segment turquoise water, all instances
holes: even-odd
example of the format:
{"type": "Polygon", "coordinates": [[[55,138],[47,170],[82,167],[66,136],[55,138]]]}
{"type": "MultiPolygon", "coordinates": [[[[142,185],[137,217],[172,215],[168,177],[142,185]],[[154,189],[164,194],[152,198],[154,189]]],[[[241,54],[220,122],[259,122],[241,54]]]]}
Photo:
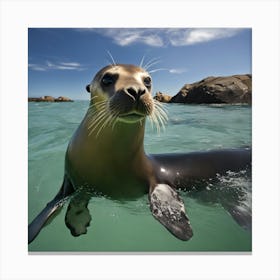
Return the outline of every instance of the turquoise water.
{"type": "MultiPolygon", "coordinates": [[[[65,225],[64,220],[66,205],[51,223],[42,229],[39,235],[29,246],[29,251],[122,252],[183,252],[206,251],[251,251],[251,233],[241,228],[216,200],[216,191],[221,186],[225,189],[241,188],[246,194],[246,200],[250,205],[251,191],[251,180],[249,175],[244,172],[236,174],[231,173],[219,179],[215,186],[209,182],[205,182],[205,191],[198,194],[181,193],[194,233],[193,238],[186,242],[177,239],[166,230],[150,213],[147,195],[135,200],[119,202],[101,197],[93,197],[88,205],[92,218],[91,224],[86,235],[78,237],[73,237],[65,225]]],[[[29,103],[29,124],[28,133],[29,137],[28,152],[29,191],[28,196],[28,217],[30,222],[56,194],[62,183],[64,166],[64,157],[68,142],[70,138],[82,119],[88,107],[88,101],[77,101],[72,103],[29,103]]],[[[165,106],[168,110],[169,120],[166,129],[159,134],[147,123],[145,139],[145,148],[147,153],[186,152],[201,150],[247,146],[251,146],[251,107],[245,106],[213,105],[185,105],[169,104],[165,106]]]]}

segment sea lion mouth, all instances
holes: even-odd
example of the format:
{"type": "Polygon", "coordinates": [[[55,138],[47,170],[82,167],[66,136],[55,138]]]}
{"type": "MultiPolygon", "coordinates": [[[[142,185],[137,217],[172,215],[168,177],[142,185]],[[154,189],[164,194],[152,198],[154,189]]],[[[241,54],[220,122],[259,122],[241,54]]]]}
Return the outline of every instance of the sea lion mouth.
{"type": "Polygon", "coordinates": [[[138,122],[145,118],[147,116],[142,113],[134,111],[131,112],[119,115],[118,118],[119,121],[129,123],[133,123],[138,122]]]}

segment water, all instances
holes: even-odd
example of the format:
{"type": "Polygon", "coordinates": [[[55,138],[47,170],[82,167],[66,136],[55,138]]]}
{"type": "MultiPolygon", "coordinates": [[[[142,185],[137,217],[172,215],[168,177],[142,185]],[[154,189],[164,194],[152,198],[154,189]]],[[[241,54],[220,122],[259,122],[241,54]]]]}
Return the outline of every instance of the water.
{"type": "MultiPolygon", "coordinates": [[[[230,173],[225,176],[221,176],[217,182],[206,182],[204,191],[198,193],[181,193],[194,233],[193,238],[187,242],[178,240],[165,229],[150,213],[147,195],[135,200],[121,202],[107,199],[103,197],[93,197],[88,205],[92,218],[91,224],[86,235],[73,238],[64,222],[66,205],[51,223],[42,229],[39,235],[29,246],[29,251],[39,251],[110,252],[187,252],[224,251],[229,252],[251,251],[251,233],[239,226],[221,205],[219,198],[224,195],[221,190],[227,195],[236,195],[236,190],[240,190],[245,203],[250,204],[251,192],[251,180],[249,175],[242,171],[236,174],[230,173]]],[[[245,106],[213,105],[186,105],[168,104],[167,108],[169,113],[169,121],[165,131],[158,134],[147,123],[145,138],[145,148],[147,153],[185,152],[193,151],[246,146],[251,146],[251,107],[245,106]]],[[[62,183],[64,166],[64,157],[69,139],[82,119],[88,107],[88,101],[77,101],[72,103],[29,103],[29,156],[28,169],[29,175],[28,216],[30,222],[56,194],[62,183]]]]}

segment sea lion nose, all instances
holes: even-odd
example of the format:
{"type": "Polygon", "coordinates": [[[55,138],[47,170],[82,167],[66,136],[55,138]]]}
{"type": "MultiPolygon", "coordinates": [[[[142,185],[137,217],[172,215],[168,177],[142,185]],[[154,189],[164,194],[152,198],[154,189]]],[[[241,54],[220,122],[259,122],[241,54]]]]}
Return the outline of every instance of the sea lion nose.
{"type": "Polygon", "coordinates": [[[146,90],[141,88],[130,87],[128,88],[124,91],[128,93],[128,95],[129,95],[135,99],[135,101],[139,100],[139,99],[141,96],[142,95],[146,93],[146,90]]]}

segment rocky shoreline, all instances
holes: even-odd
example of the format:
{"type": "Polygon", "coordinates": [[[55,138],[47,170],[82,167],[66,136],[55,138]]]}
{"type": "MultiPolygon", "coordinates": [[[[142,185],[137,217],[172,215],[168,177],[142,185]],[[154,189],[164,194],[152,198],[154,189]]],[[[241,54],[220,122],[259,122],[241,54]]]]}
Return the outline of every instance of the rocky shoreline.
{"type": "Polygon", "coordinates": [[[71,99],[67,97],[61,96],[57,98],[50,96],[44,96],[40,97],[30,97],[28,98],[28,102],[73,102],[73,100],[71,100],[71,99]]]}
{"type": "Polygon", "coordinates": [[[243,75],[235,75],[223,77],[208,77],[198,82],[190,84],[185,84],[177,94],[173,96],[164,93],[158,92],[156,94],[155,99],[161,102],[170,103],[200,104],[252,104],[252,74],[245,74],[243,75]]]}

